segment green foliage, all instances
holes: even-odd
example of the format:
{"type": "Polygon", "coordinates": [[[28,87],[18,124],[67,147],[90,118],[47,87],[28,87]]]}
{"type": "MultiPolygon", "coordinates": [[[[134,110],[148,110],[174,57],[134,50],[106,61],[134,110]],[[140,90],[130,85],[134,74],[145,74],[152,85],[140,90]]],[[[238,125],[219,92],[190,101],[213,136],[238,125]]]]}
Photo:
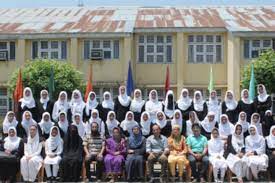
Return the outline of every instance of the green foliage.
{"type": "MultiPolygon", "coordinates": [[[[275,53],[273,50],[270,50],[263,52],[257,59],[253,60],[252,62],[254,65],[254,71],[255,79],[257,83],[255,84],[264,84],[266,88],[268,93],[275,93],[275,53]]],[[[250,64],[249,64],[244,67],[244,69],[242,74],[242,78],[241,85],[242,83],[242,88],[249,88],[250,76],[250,68],[251,70],[250,64]]]]}
{"type": "MultiPolygon", "coordinates": [[[[37,99],[40,98],[40,92],[43,88],[48,90],[48,85],[50,77],[50,71],[52,66],[54,73],[54,80],[55,90],[53,94],[54,99],[57,99],[58,95],[60,91],[67,91],[69,96],[74,89],[79,89],[82,93],[85,89],[85,82],[81,73],[75,69],[72,65],[67,63],[68,62],[43,59],[36,59],[38,60],[28,61],[25,66],[25,67],[21,69],[22,74],[23,86],[25,87],[29,87],[32,89],[34,97],[37,99]]],[[[15,88],[19,70],[18,68],[16,71],[14,71],[8,83],[8,89],[11,98],[15,88]]]]}

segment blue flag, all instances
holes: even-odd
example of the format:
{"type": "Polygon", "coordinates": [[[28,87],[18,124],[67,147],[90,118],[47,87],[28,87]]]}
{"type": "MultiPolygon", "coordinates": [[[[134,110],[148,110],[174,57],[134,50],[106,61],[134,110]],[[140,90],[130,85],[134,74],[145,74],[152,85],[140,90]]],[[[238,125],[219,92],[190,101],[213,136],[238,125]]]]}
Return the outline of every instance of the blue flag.
{"type": "Polygon", "coordinates": [[[131,62],[129,61],[128,71],[127,82],[127,95],[130,96],[131,96],[131,94],[134,90],[134,83],[133,79],[131,66],[131,62]]]}

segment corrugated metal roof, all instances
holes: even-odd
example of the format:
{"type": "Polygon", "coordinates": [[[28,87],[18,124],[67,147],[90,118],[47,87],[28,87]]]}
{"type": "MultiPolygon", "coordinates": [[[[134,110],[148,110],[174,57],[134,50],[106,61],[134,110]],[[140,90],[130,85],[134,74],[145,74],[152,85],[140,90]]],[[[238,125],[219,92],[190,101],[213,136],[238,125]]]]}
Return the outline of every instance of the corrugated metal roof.
{"type": "Polygon", "coordinates": [[[129,33],[134,31],[134,29],[145,28],[225,28],[229,31],[275,31],[275,6],[270,6],[254,7],[250,6],[248,7],[159,7],[155,8],[137,7],[100,7],[92,8],[86,7],[64,8],[42,8],[8,9],[0,9],[0,33],[5,34],[20,33],[70,33],[109,32],[113,33],[120,32],[124,32],[129,33]]]}

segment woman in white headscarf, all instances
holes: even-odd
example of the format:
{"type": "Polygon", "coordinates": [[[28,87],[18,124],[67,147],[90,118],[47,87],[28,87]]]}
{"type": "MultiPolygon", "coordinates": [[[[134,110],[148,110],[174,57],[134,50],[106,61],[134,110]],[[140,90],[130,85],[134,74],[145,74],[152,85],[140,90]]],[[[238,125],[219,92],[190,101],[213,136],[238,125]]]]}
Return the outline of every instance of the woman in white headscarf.
{"type": "Polygon", "coordinates": [[[186,121],[189,119],[189,112],[193,110],[192,107],[192,100],[189,96],[189,92],[188,89],[184,88],[183,90],[182,88],[181,94],[176,104],[176,109],[179,109],[181,111],[183,120],[186,121]]]}
{"type": "Polygon", "coordinates": [[[238,120],[238,113],[239,115],[238,107],[238,103],[235,99],[234,95],[232,91],[228,90],[225,95],[225,98],[223,102],[222,103],[222,114],[226,114],[228,117],[229,121],[233,123],[234,124],[236,124],[238,120]]]}
{"type": "Polygon", "coordinates": [[[54,126],[53,126],[50,131],[50,137],[46,140],[45,145],[45,152],[46,156],[44,160],[45,168],[47,176],[47,179],[50,180],[55,181],[58,173],[59,168],[59,164],[61,160],[61,155],[63,151],[63,141],[60,136],[60,133],[58,127],[54,126]]]}
{"type": "Polygon", "coordinates": [[[176,105],[174,98],[174,94],[172,90],[168,90],[166,94],[165,101],[164,99],[163,105],[163,109],[164,113],[166,116],[167,120],[171,120],[173,117],[175,109],[175,103],[176,105]]]}
{"type": "Polygon", "coordinates": [[[213,112],[208,112],[207,116],[205,118],[201,123],[201,134],[205,136],[208,140],[211,139],[211,135],[212,131],[214,128],[218,128],[218,123],[219,122],[215,121],[215,113],[213,112]]]}
{"type": "Polygon", "coordinates": [[[112,137],[113,135],[113,130],[115,127],[119,127],[120,123],[116,120],[116,115],[114,111],[109,111],[108,114],[107,118],[106,123],[107,130],[105,131],[106,137],[107,138],[112,137]]]}
{"type": "Polygon", "coordinates": [[[33,125],[30,128],[29,133],[30,133],[28,137],[24,142],[24,155],[21,159],[20,161],[21,169],[21,173],[23,177],[24,181],[30,182],[34,182],[39,171],[42,165],[43,160],[41,154],[43,143],[42,139],[39,138],[39,134],[37,126],[33,125]]]}
{"type": "Polygon", "coordinates": [[[151,119],[150,118],[150,114],[148,112],[144,111],[141,116],[140,123],[141,128],[142,132],[142,135],[146,138],[147,138],[151,135],[151,131],[153,124],[151,119]]]}
{"type": "Polygon", "coordinates": [[[250,171],[248,170],[246,176],[248,180],[252,180],[252,175],[257,181],[258,177],[258,173],[261,171],[266,171],[266,170],[268,166],[268,156],[264,153],[266,152],[265,141],[264,137],[263,137],[259,134],[256,126],[254,125],[250,125],[249,130],[250,135],[245,138],[245,143],[246,149],[245,160],[250,171]]]}
{"type": "Polygon", "coordinates": [[[193,108],[196,113],[199,120],[202,121],[206,116],[208,112],[207,105],[205,101],[203,100],[202,93],[199,91],[195,91],[193,100],[192,105],[193,103],[193,108]]]}
{"type": "Polygon", "coordinates": [[[247,120],[247,116],[245,112],[243,112],[243,111],[239,113],[239,116],[237,124],[241,124],[242,126],[242,132],[245,138],[246,137],[249,135],[248,129],[250,124],[247,120]]]}
{"type": "Polygon", "coordinates": [[[220,103],[217,96],[217,92],[214,90],[212,91],[211,92],[209,96],[209,101],[207,102],[208,112],[214,112],[215,114],[215,121],[219,121],[220,117],[221,108],[220,103]]]}
{"type": "Polygon", "coordinates": [[[171,122],[171,121],[166,120],[166,117],[163,111],[158,111],[156,114],[156,118],[154,123],[158,125],[159,126],[161,130],[161,134],[168,138],[171,134],[172,129],[171,122]]]}
{"type": "Polygon", "coordinates": [[[3,138],[4,138],[8,136],[8,130],[10,127],[14,127],[17,128],[18,122],[16,119],[15,114],[13,111],[8,111],[6,114],[5,118],[3,122],[3,138]]]}
{"type": "Polygon", "coordinates": [[[237,176],[238,180],[238,182],[243,182],[243,177],[246,177],[247,167],[244,156],[245,154],[245,143],[242,129],[242,125],[237,123],[234,128],[234,132],[233,134],[228,136],[227,142],[227,146],[225,154],[227,164],[230,170],[229,172],[230,176],[229,175],[230,180],[227,181],[232,182],[232,172],[237,176]]]}
{"type": "MultiPolygon", "coordinates": [[[[18,136],[20,136],[22,138],[27,137],[29,133],[29,130],[30,126],[35,125],[37,125],[37,122],[33,119],[32,114],[30,111],[25,111],[23,114],[22,118],[22,122],[19,125],[18,131],[19,129],[18,136]]],[[[38,125],[39,132],[41,135],[41,130],[39,126],[38,125]]]]}
{"type": "Polygon", "coordinates": [[[181,111],[178,109],[177,109],[174,111],[173,118],[171,121],[172,129],[174,125],[178,125],[180,128],[180,133],[185,136],[186,132],[186,124],[187,123],[183,122],[182,115],[181,111]]]}
{"type": "Polygon", "coordinates": [[[186,122],[186,137],[190,136],[188,135],[193,135],[192,126],[194,123],[198,123],[200,126],[200,122],[197,116],[196,112],[192,111],[190,111],[189,114],[189,118],[186,122]]]}
{"type": "Polygon", "coordinates": [[[55,103],[53,109],[52,116],[53,120],[57,122],[58,121],[59,113],[63,111],[66,112],[69,122],[71,118],[71,114],[70,105],[68,101],[67,92],[65,91],[61,91],[59,94],[58,100],[55,103]]]}
{"type": "Polygon", "coordinates": [[[224,178],[227,167],[226,161],[224,157],[224,143],[222,139],[221,139],[219,135],[219,131],[217,128],[213,128],[211,134],[211,138],[208,142],[208,147],[209,161],[211,164],[213,168],[213,173],[215,182],[221,181],[222,183],[224,180],[224,178]],[[220,179],[218,178],[218,174],[220,170],[220,179]]]}
{"type": "Polygon", "coordinates": [[[122,127],[123,134],[127,137],[129,137],[132,133],[132,131],[133,127],[138,126],[138,124],[134,119],[134,115],[132,111],[128,111],[125,116],[125,118],[120,124],[121,129],[122,127]]]}
{"type": "Polygon", "coordinates": [[[30,111],[33,115],[33,117],[37,122],[38,118],[38,111],[36,102],[35,102],[31,88],[27,87],[25,87],[23,93],[23,98],[20,99],[18,105],[18,110],[17,117],[18,121],[21,121],[22,119],[22,114],[26,111],[30,111]]]}
{"type": "Polygon", "coordinates": [[[267,153],[269,160],[269,166],[268,166],[270,171],[269,171],[271,175],[271,180],[274,181],[275,179],[275,171],[274,173],[275,167],[275,125],[274,125],[270,128],[270,132],[269,136],[266,137],[266,141],[267,153]]]}
{"type": "Polygon", "coordinates": [[[250,121],[251,117],[251,116],[255,111],[255,106],[253,100],[250,100],[249,95],[249,91],[247,89],[243,89],[241,92],[241,98],[238,103],[238,107],[239,109],[237,110],[245,112],[247,116],[247,120],[250,121]]]}
{"type": "Polygon", "coordinates": [[[72,124],[76,126],[78,128],[78,132],[79,136],[83,139],[86,133],[86,129],[87,131],[89,130],[87,126],[83,121],[82,119],[82,115],[79,113],[75,113],[73,117],[73,122],[72,124]]]}
{"type": "Polygon", "coordinates": [[[228,136],[233,134],[234,132],[234,126],[229,120],[227,115],[226,114],[222,114],[220,118],[219,129],[219,133],[222,139],[225,141],[227,140],[228,136]]]}
{"type": "Polygon", "coordinates": [[[76,89],[76,90],[73,91],[70,103],[71,111],[73,117],[76,113],[79,113],[82,117],[83,118],[85,110],[84,112],[84,110],[86,105],[84,101],[83,100],[82,95],[80,91],[76,89]]]}
{"type": "Polygon", "coordinates": [[[98,124],[98,132],[100,133],[101,137],[105,137],[105,124],[101,119],[99,116],[99,113],[97,109],[93,109],[91,112],[91,116],[89,120],[89,125],[87,125],[88,129],[85,131],[90,133],[91,131],[91,129],[90,128],[92,123],[95,122],[98,124]]]}
{"type": "Polygon", "coordinates": [[[257,111],[260,115],[262,120],[265,114],[265,111],[270,110],[272,105],[272,103],[271,96],[267,94],[267,92],[265,86],[263,84],[259,84],[257,87],[258,96],[255,97],[254,102],[256,113],[257,111]]]}
{"type": "Polygon", "coordinates": [[[115,98],[114,103],[114,110],[116,114],[117,120],[120,122],[122,122],[124,119],[127,112],[128,111],[129,111],[131,103],[131,99],[127,94],[125,86],[120,86],[119,89],[119,94],[117,98],[115,98]]]}
{"type": "Polygon", "coordinates": [[[12,126],[8,130],[8,135],[4,140],[3,145],[1,142],[0,147],[0,182],[15,182],[16,175],[19,170],[20,170],[20,158],[22,157],[24,149],[24,145],[22,139],[18,137],[17,138],[17,133],[16,128],[12,126]]]}
{"type": "Polygon", "coordinates": [[[149,99],[145,104],[145,111],[146,111],[150,114],[150,118],[151,118],[153,122],[156,118],[156,114],[158,111],[162,111],[162,107],[163,108],[162,104],[158,99],[158,94],[156,90],[151,90],[149,94],[149,99]]]}
{"type": "Polygon", "coordinates": [[[134,97],[132,101],[131,102],[130,109],[134,114],[135,121],[140,122],[142,112],[145,110],[145,102],[142,98],[142,93],[140,89],[135,89],[134,93],[134,97]]]}
{"type": "Polygon", "coordinates": [[[48,139],[50,132],[51,127],[55,125],[54,124],[51,120],[51,118],[50,113],[46,112],[44,112],[42,116],[42,119],[39,124],[42,134],[41,135],[45,140],[48,139]]]}
{"type": "Polygon", "coordinates": [[[54,103],[54,102],[50,100],[49,95],[47,90],[41,90],[40,95],[40,99],[37,103],[38,113],[38,121],[41,121],[42,116],[44,112],[48,112],[48,113],[52,114],[54,103]]]}
{"type": "Polygon", "coordinates": [[[100,118],[104,121],[108,120],[107,119],[107,114],[108,116],[109,111],[113,111],[114,109],[114,103],[110,92],[106,91],[105,91],[103,95],[103,100],[101,104],[99,106],[99,110],[100,118]]]}
{"type": "Polygon", "coordinates": [[[258,113],[253,113],[251,117],[250,125],[251,123],[251,125],[255,125],[257,129],[258,134],[262,136],[263,136],[263,131],[261,121],[260,114],[258,113]]]}
{"type": "Polygon", "coordinates": [[[96,93],[94,91],[90,91],[88,96],[85,107],[84,120],[84,121],[88,121],[90,119],[92,110],[94,109],[98,109],[99,107],[99,102],[98,104],[96,97],[96,93]]]}
{"type": "Polygon", "coordinates": [[[68,121],[66,112],[63,111],[59,113],[58,121],[57,125],[59,129],[61,138],[62,138],[63,140],[66,135],[68,131],[69,123],[68,121]]]}

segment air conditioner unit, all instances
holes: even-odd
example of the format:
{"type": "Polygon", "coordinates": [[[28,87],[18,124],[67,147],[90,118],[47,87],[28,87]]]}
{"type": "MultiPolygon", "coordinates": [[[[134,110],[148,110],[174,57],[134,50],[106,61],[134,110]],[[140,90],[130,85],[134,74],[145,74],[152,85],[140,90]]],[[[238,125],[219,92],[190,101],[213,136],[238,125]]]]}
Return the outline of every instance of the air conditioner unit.
{"type": "Polygon", "coordinates": [[[7,61],[8,59],[8,51],[0,51],[0,61],[7,61]]]}
{"type": "Polygon", "coordinates": [[[90,55],[91,60],[102,60],[103,58],[103,50],[101,49],[92,49],[91,52],[91,57],[90,55]]]}

